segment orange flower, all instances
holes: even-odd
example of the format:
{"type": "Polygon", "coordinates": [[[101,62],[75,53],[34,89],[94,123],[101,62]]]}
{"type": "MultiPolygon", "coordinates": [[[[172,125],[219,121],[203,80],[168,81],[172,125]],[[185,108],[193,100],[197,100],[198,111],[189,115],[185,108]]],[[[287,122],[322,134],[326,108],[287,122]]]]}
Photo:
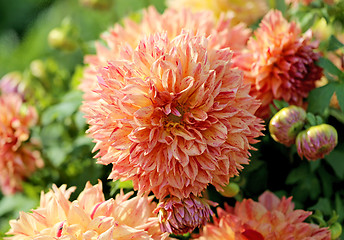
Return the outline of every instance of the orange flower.
{"type": "Polygon", "coordinates": [[[200,240],[234,239],[247,240],[285,240],[289,239],[300,240],[331,240],[331,232],[326,228],[320,228],[317,225],[303,222],[312,213],[301,210],[294,210],[294,205],[291,201],[291,197],[286,199],[285,197],[279,198],[270,192],[267,191],[259,197],[259,201],[256,202],[251,199],[245,199],[241,202],[237,202],[234,208],[225,204],[225,210],[218,208],[218,218],[215,217],[214,224],[209,224],[205,226],[200,235],[200,240]]]}
{"type": "Polygon", "coordinates": [[[90,126],[88,131],[95,140],[96,144],[94,151],[99,150],[96,156],[101,164],[113,164],[113,170],[109,178],[116,179],[122,178],[133,180],[134,186],[140,193],[153,191],[159,200],[170,194],[179,198],[187,198],[192,193],[197,197],[210,183],[219,188],[228,183],[230,177],[239,174],[238,170],[243,169],[242,164],[248,164],[249,149],[254,149],[249,145],[258,141],[253,138],[260,136],[263,128],[261,121],[254,114],[259,105],[257,101],[248,94],[250,86],[242,84],[242,74],[240,70],[231,68],[231,51],[227,49],[218,50],[208,49],[208,39],[202,36],[193,36],[189,33],[183,33],[170,41],[165,33],[152,35],[141,41],[135,51],[129,46],[122,49],[120,59],[109,63],[107,67],[99,69],[98,79],[100,90],[96,90],[99,99],[85,108],[90,126]]]}
{"type": "Polygon", "coordinates": [[[12,194],[22,189],[21,182],[39,167],[44,166],[39,152],[35,150],[36,144],[29,140],[30,134],[29,128],[35,124],[38,117],[35,109],[30,106],[26,108],[23,104],[21,95],[17,94],[5,94],[0,97],[0,183],[1,189],[4,194],[12,194]]]}
{"type": "Polygon", "coordinates": [[[168,7],[177,9],[184,8],[189,8],[196,11],[205,10],[209,10],[213,11],[216,16],[221,16],[221,14],[225,13],[233,17],[234,22],[237,23],[243,22],[247,24],[253,24],[268,11],[267,2],[264,0],[248,0],[244,1],[236,0],[178,0],[167,0],[168,7]]]}
{"type": "Polygon", "coordinates": [[[300,106],[304,104],[303,99],[307,97],[310,90],[315,87],[315,82],[321,78],[323,70],[314,63],[319,59],[320,54],[313,51],[318,45],[314,43],[310,43],[311,31],[301,36],[301,29],[297,26],[295,22],[288,23],[279,11],[275,10],[271,10],[263,19],[259,27],[254,34],[256,38],[251,38],[248,43],[248,51],[237,60],[238,66],[244,70],[246,74],[245,80],[252,85],[251,94],[262,100],[262,105],[258,111],[258,115],[264,118],[268,118],[270,113],[269,105],[275,99],[284,100],[290,104],[300,106]]]}
{"type": "Polygon", "coordinates": [[[67,189],[65,184],[58,188],[53,184],[52,190],[45,194],[41,193],[40,206],[29,213],[21,212],[19,219],[10,221],[11,229],[7,234],[14,235],[11,237],[7,237],[8,240],[50,239],[85,239],[94,240],[98,239],[109,240],[146,239],[166,239],[168,235],[160,233],[158,218],[154,216],[152,212],[156,206],[152,201],[152,197],[136,197],[129,199],[133,192],[124,195],[122,191],[115,199],[105,200],[102,190],[102,184],[100,180],[97,185],[93,186],[88,182],[76,201],[71,202],[68,200],[75,187],[67,189]]]}
{"type": "Polygon", "coordinates": [[[250,35],[251,31],[242,24],[232,26],[230,17],[223,16],[216,21],[212,12],[208,11],[193,13],[189,10],[182,10],[166,9],[163,14],[159,14],[153,6],[143,12],[143,17],[141,22],[137,23],[128,18],[123,20],[124,26],[117,24],[106,33],[102,35],[102,39],[107,43],[106,47],[98,42],[96,45],[97,55],[90,55],[85,57],[85,62],[89,64],[84,73],[84,78],[80,86],[81,90],[85,92],[84,97],[85,102],[92,102],[96,97],[94,90],[98,88],[97,77],[97,68],[107,66],[108,61],[115,60],[119,55],[120,50],[124,44],[128,44],[134,49],[141,39],[146,35],[153,34],[159,32],[167,32],[168,38],[172,39],[181,33],[182,29],[187,29],[195,33],[207,36],[212,36],[209,40],[208,47],[218,49],[230,47],[234,52],[234,59],[245,46],[250,35]]]}

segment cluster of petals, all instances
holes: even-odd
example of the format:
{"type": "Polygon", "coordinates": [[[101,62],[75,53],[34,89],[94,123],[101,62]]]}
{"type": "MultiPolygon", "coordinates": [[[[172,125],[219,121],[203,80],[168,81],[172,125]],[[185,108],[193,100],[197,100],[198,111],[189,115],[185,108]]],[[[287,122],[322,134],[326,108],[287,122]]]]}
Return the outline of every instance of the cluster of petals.
{"type": "Polygon", "coordinates": [[[160,201],[154,212],[159,213],[159,220],[162,232],[165,232],[177,234],[184,234],[193,231],[197,227],[205,225],[206,223],[213,214],[212,210],[210,208],[209,204],[216,205],[208,200],[207,200],[190,195],[190,197],[181,200],[181,199],[174,197],[170,197],[160,201]]]}
{"type": "Polygon", "coordinates": [[[143,196],[141,197],[137,196],[129,199],[132,193],[123,194],[123,192],[119,193],[114,199],[105,200],[102,190],[102,184],[99,180],[98,184],[93,186],[88,182],[85,187],[76,200],[72,202],[69,200],[70,196],[74,191],[75,187],[67,188],[65,184],[59,188],[53,185],[51,190],[47,194],[41,193],[40,206],[28,213],[22,212],[17,220],[10,220],[11,229],[7,234],[12,236],[5,238],[8,240],[15,240],[44,239],[48,240],[61,239],[71,240],[82,239],[97,240],[95,239],[110,240],[117,240],[138,239],[153,240],[168,239],[167,235],[161,233],[159,227],[158,218],[154,216],[153,211],[156,206],[152,201],[152,197],[143,196]]]}
{"type": "Polygon", "coordinates": [[[90,65],[84,70],[84,78],[79,88],[84,92],[83,99],[87,102],[93,101],[95,96],[94,90],[97,89],[97,69],[101,66],[106,66],[108,62],[117,59],[123,45],[128,44],[134,49],[141,39],[147,35],[162,32],[166,32],[170,40],[180,34],[183,28],[206,37],[210,36],[208,47],[218,49],[230,47],[234,52],[234,58],[238,55],[245,46],[250,36],[251,32],[244,24],[238,24],[233,26],[231,17],[222,16],[217,21],[211,11],[191,12],[191,10],[185,9],[178,10],[172,9],[166,9],[161,15],[154,7],[150,7],[143,11],[142,20],[138,23],[128,18],[123,19],[123,25],[117,24],[107,32],[101,35],[101,39],[106,43],[105,47],[100,41],[96,43],[96,55],[89,55],[85,57],[85,63],[90,65]]]}
{"type": "Polygon", "coordinates": [[[261,100],[262,104],[257,113],[259,117],[268,118],[270,113],[269,104],[272,104],[274,99],[283,100],[292,105],[303,106],[304,100],[315,86],[315,82],[321,78],[323,69],[316,65],[316,61],[320,58],[320,54],[314,51],[317,46],[317,42],[311,42],[311,32],[309,31],[302,35],[300,27],[294,22],[288,22],[278,10],[271,10],[262,20],[258,28],[248,42],[246,53],[241,55],[241,61],[237,61],[239,67],[245,71],[245,80],[252,85],[251,94],[261,100]]]}
{"type": "Polygon", "coordinates": [[[36,124],[38,118],[36,110],[30,106],[27,107],[23,105],[22,96],[18,94],[10,93],[12,94],[4,94],[0,96],[0,186],[3,194],[12,194],[22,189],[22,181],[38,168],[43,166],[43,161],[41,158],[40,153],[36,150],[37,144],[30,140],[30,127],[36,124]]]}
{"type": "Polygon", "coordinates": [[[231,240],[276,240],[274,239],[285,240],[289,239],[298,240],[331,240],[331,234],[328,228],[321,228],[317,225],[305,222],[303,221],[312,213],[302,210],[295,210],[291,197],[287,198],[283,197],[280,199],[271,192],[265,191],[259,198],[257,202],[250,199],[245,199],[241,202],[237,202],[234,208],[225,204],[225,209],[217,208],[218,215],[213,224],[209,223],[202,230],[198,240],[218,240],[222,239],[231,240]]]}
{"type": "Polygon", "coordinates": [[[195,11],[205,10],[207,9],[213,11],[216,16],[220,16],[221,14],[225,13],[233,17],[233,22],[238,23],[243,22],[249,25],[254,23],[266,13],[268,8],[266,1],[258,0],[246,0],[248,1],[234,0],[229,1],[227,0],[167,0],[167,5],[171,8],[180,9],[186,7],[191,9],[195,11]]]}
{"type": "Polygon", "coordinates": [[[208,38],[185,32],[170,41],[166,34],[154,34],[143,39],[135,50],[129,46],[122,48],[121,59],[109,63],[107,67],[99,69],[98,79],[100,90],[96,91],[98,100],[95,104],[89,104],[86,109],[90,127],[88,131],[96,143],[94,151],[99,150],[96,157],[101,165],[113,164],[113,169],[109,177],[113,179],[124,179],[133,180],[134,188],[138,189],[140,193],[152,191],[159,200],[168,195],[175,196],[181,199],[189,197],[191,193],[197,196],[211,183],[218,188],[228,183],[230,177],[239,174],[239,170],[243,168],[242,164],[248,164],[249,150],[254,148],[249,144],[258,142],[255,138],[261,135],[262,126],[261,120],[254,115],[260,103],[249,95],[250,86],[243,83],[243,75],[241,71],[231,67],[231,49],[208,49],[208,38]]]}

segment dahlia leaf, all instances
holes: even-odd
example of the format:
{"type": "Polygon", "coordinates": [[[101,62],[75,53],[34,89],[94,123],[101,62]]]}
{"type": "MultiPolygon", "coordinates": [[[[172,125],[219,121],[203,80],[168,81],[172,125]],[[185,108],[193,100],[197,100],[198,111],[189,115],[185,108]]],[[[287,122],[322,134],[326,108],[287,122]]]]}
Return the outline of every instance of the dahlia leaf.
{"type": "MultiPolygon", "coordinates": [[[[344,160],[343,162],[344,156],[344,151],[342,150],[333,150],[329,155],[325,156],[325,158],[326,160],[333,169],[335,173],[340,179],[344,179],[344,160]]],[[[339,146],[337,146],[337,149],[343,149],[339,146]]],[[[343,146],[342,144],[341,146],[343,146]]]]}
{"type": "Polygon", "coordinates": [[[338,77],[340,77],[342,75],[342,71],[339,69],[338,68],[333,62],[326,58],[321,57],[317,62],[317,65],[321,67],[325,70],[325,76],[327,72],[338,77]]]}
{"type": "Polygon", "coordinates": [[[342,84],[336,84],[337,86],[335,91],[336,93],[339,105],[342,111],[344,112],[344,83],[340,83],[342,84]]]}
{"type": "Polygon", "coordinates": [[[334,51],[340,48],[344,47],[344,44],[337,39],[334,35],[331,35],[330,40],[329,38],[328,49],[326,50],[330,51],[334,51]]]}
{"type": "Polygon", "coordinates": [[[330,83],[322,87],[313,89],[310,93],[308,99],[309,104],[308,106],[308,110],[309,112],[322,114],[329,105],[332,96],[336,89],[335,84],[330,83]]]}
{"type": "Polygon", "coordinates": [[[310,206],[310,210],[317,210],[321,211],[324,215],[331,215],[332,211],[331,205],[329,199],[324,198],[320,198],[316,204],[311,207],[310,206]]]}

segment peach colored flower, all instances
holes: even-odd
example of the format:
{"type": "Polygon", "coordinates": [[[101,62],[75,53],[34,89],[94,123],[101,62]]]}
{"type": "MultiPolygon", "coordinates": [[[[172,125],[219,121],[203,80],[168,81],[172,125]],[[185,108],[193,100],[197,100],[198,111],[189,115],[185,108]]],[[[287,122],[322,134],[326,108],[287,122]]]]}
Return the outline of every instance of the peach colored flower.
{"type": "Polygon", "coordinates": [[[216,205],[208,200],[207,200],[190,195],[190,197],[181,200],[175,197],[166,198],[160,202],[155,210],[156,213],[159,213],[159,220],[161,228],[161,231],[170,233],[179,234],[183,234],[188,232],[192,232],[196,227],[199,227],[205,224],[213,214],[212,210],[210,208],[209,204],[216,205]]]}
{"type": "Polygon", "coordinates": [[[262,100],[262,104],[257,114],[264,118],[268,118],[270,113],[269,105],[275,99],[284,100],[292,105],[300,106],[304,104],[304,100],[308,95],[309,91],[315,87],[315,82],[322,77],[322,69],[314,63],[319,59],[320,54],[314,51],[317,46],[316,42],[310,43],[311,31],[301,36],[301,29],[293,22],[289,23],[278,10],[271,10],[263,19],[258,28],[254,33],[255,37],[249,40],[247,53],[242,55],[236,62],[240,68],[244,70],[246,74],[245,80],[252,85],[251,94],[262,100]]]}
{"type": "Polygon", "coordinates": [[[133,198],[129,199],[133,192],[126,194],[121,193],[117,195],[115,199],[105,200],[102,190],[102,184],[100,180],[97,185],[93,186],[88,182],[83,190],[75,201],[71,202],[69,198],[75,187],[67,188],[63,184],[59,189],[54,185],[47,194],[41,193],[40,206],[28,213],[21,212],[19,219],[10,221],[11,229],[7,234],[14,236],[4,238],[10,240],[15,240],[44,239],[50,240],[59,239],[85,239],[94,240],[98,239],[109,240],[147,239],[166,239],[167,235],[160,232],[158,220],[152,213],[157,204],[152,203],[152,198],[147,196],[141,197],[137,196],[133,198]]]}
{"type": "Polygon", "coordinates": [[[234,239],[259,240],[285,240],[289,239],[298,240],[331,240],[331,232],[326,228],[320,228],[317,225],[303,222],[312,213],[302,210],[294,210],[294,204],[290,201],[293,199],[283,197],[280,199],[271,192],[265,191],[259,198],[257,203],[251,199],[245,199],[241,202],[237,202],[234,208],[225,204],[225,210],[218,207],[218,218],[214,219],[214,224],[209,224],[205,226],[200,235],[200,240],[234,239]],[[221,238],[221,236],[231,236],[227,238],[221,238]]]}
{"type": "Polygon", "coordinates": [[[138,189],[140,193],[153,191],[159,200],[170,194],[179,198],[187,198],[192,193],[197,197],[210,183],[219,188],[228,183],[230,177],[239,174],[238,170],[243,169],[242,164],[248,164],[249,149],[253,149],[250,143],[258,142],[254,138],[260,136],[263,128],[261,120],[253,115],[260,104],[248,94],[250,86],[242,84],[242,71],[231,68],[231,51],[227,49],[216,50],[208,48],[208,39],[202,36],[194,36],[190,33],[183,33],[170,41],[165,33],[152,35],[142,40],[134,51],[129,45],[122,49],[120,60],[110,62],[107,67],[99,69],[98,79],[100,90],[97,90],[98,101],[87,105],[87,116],[90,127],[88,131],[96,143],[94,151],[100,150],[95,157],[99,158],[98,162],[105,165],[113,163],[113,171],[108,178],[133,180],[134,188],[138,189]]]}
{"type": "Polygon", "coordinates": [[[171,8],[179,9],[184,8],[189,8],[195,11],[205,10],[209,10],[213,11],[216,16],[220,16],[221,14],[225,13],[233,17],[233,22],[238,23],[243,22],[247,24],[253,24],[268,11],[267,1],[263,0],[247,0],[245,1],[235,0],[177,0],[167,0],[167,6],[171,8]]]}
{"type": "MultiPolygon", "coordinates": [[[[217,20],[214,18],[213,13],[209,11],[205,11],[193,13],[189,10],[182,10],[166,9],[163,14],[158,13],[153,6],[143,12],[142,22],[137,23],[128,18],[123,19],[123,25],[117,24],[107,32],[100,37],[106,42],[106,47],[100,43],[96,43],[96,55],[89,55],[85,57],[85,62],[90,65],[84,70],[84,78],[79,88],[86,94],[83,95],[85,102],[92,101],[97,97],[93,90],[98,89],[97,76],[97,68],[107,66],[108,61],[115,60],[119,55],[120,50],[124,44],[128,44],[134,49],[141,39],[146,35],[153,34],[159,32],[166,32],[170,40],[181,33],[182,29],[187,29],[191,31],[195,34],[198,33],[207,37],[211,35],[209,42],[208,47],[218,49],[230,47],[234,52],[234,59],[245,46],[250,35],[251,31],[242,24],[232,26],[230,17],[223,16],[217,20]]],[[[82,105],[82,110],[84,107],[86,103],[82,105]]]]}
{"type": "Polygon", "coordinates": [[[29,141],[30,133],[30,127],[36,123],[38,117],[35,109],[31,106],[27,107],[23,105],[22,98],[19,94],[5,94],[0,97],[0,185],[1,189],[4,194],[12,194],[21,189],[21,182],[35,171],[37,167],[43,167],[43,162],[39,152],[36,150],[37,144],[30,140],[29,141]]]}

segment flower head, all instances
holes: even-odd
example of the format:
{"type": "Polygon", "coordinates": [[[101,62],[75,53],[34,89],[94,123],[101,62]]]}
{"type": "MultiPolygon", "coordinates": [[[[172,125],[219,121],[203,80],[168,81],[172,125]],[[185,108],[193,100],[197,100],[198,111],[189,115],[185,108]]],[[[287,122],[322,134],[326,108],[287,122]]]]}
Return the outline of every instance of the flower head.
{"type": "Polygon", "coordinates": [[[188,232],[192,232],[196,227],[199,227],[205,224],[213,213],[210,208],[209,203],[212,204],[211,202],[191,195],[187,198],[182,200],[175,197],[168,198],[160,201],[155,211],[159,213],[159,220],[162,232],[165,232],[177,234],[183,234],[188,232]]]}
{"type": "Polygon", "coordinates": [[[10,72],[2,77],[0,81],[0,92],[3,94],[12,94],[10,93],[19,94],[23,99],[24,97],[25,87],[23,83],[22,84],[23,77],[21,73],[19,72],[10,72]]]}
{"type": "Polygon", "coordinates": [[[322,75],[322,69],[315,64],[321,55],[313,50],[318,46],[315,42],[310,43],[311,31],[301,35],[301,29],[297,26],[295,22],[287,22],[279,11],[275,10],[271,10],[263,19],[258,28],[254,34],[256,38],[251,38],[248,43],[247,53],[241,55],[241,62],[238,58],[236,62],[240,68],[244,70],[246,74],[245,80],[252,85],[251,94],[262,100],[262,104],[257,114],[264,118],[268,118],[270,113],[269,105],[274,99],[283,100],[292,105],[302,106],[310,90],[314,89],[316,80],[320,79],[322,75]]]}
{"type": "Polygon", "coordinates": [[[14,236],[5,238],[9,240],[50,239],[87,239],[94,240],[98,239],[111,240],[144,239],[165,239],[168,235],[160,233],[158,222],[158,218],[154,216],[153,211],[156,206],[152,201],[152,198],[146,196],[142,197],[137,196],[133,198],[129,199],[132,193],[125,194],[121,193],[117,195],[115,199],[105,200],[102,190],[102,183],[99,181],[98,185],[93,186],[88,182],[76,201],[70,202],[69,198],[75,187],[67,188],[65,184],[58,188],[54,185],[47,194],[41,193],[40,206],[29,213],[21,212],[19,219],[10,221],[11,229],[7,234],[14,236]]]}
{"type": "Polygon", "coordinates": [[[270,121],[269,126],[269,130],[271,135],[274,140],[283,144],[289,146],[295,143],[296,136],[302,129],[305,123],[306,119],[306,113],[303,108],[296,106],[292,105],[282,109],[277,113],[273,117],[270,121]]]}
{"type": "Polygon", "coordinates": [[[326,228],[320,228],[316,225],[303,222],[312,213],[301,210],[294,210],[294,205],[291,201],[291,198],[284,198],[280,199],[271,192],[267,191],[260,196],[258,203],[250,199],[245,199],[241,202],[237,202],[234,208],[225,204],[225,210],[218,207],[218,218],[215,217],[214,224],[207,224],[201,232],[199,240],[205,240],[236,239],[243,240],[273,240],[277,239],[282,240],[290,239],[299,240],[331,240],[331,232],[326,228]],[[220,238],[224,235],[226,238],[220,238]]]}
{"type": "Polygon", "coordinates": [[[33,141],[29,140],[30,136],[30,130],[29,128],[35,124],[37,120],[37,114],[35,109],[30,106],[26,108],[23,104],[21,95],[16,94],[5,94],[0,97],[0,183],[1,189],[4,194],[11,194],[17,191],[21,190],[21,184],[22,180],[31,175],[32,172],[38,167],[42,167],[43,163],[39,152],[34,149],[38,146],[33,141]]]}
{"type": "Polygon", "coordinates": [[[144,36],[160,32],[166,32],[169,39],[172,39],[181,33],[183,29],[206,36],[211,36],[207,47],[219,49],[230,47],[233,51],[233,62],[237,55],[239,55],[241,50],[245,47],[251,32],[244,24],[238,24],[233,26],[231,17],[223,16],[217,20],[214,18],[213,13],[209,11],[205,11],[193,13],[189,10],[185,9],[181,10],[170,9],[166,9],[163,14],[158,13],[153,6],[143,12],[142,22],[137,23],[128,18],[123,19],[123,25],[117,24],[107,32],[100,37],[106,42],[106,46],[99,43],[96,44],[97,55],[85,56],[85,62],[90,65],[86,69],[84,75],[85,76],[80,86],[81,90],[85,92],[84,97],[85,103],[82,107],[93,101],[96,95],[93,90],[98,89],[97,77],[97,68],[107,66],[108,61],[114,60],[118,58],[123,45],[128,44],[133,48],[137,46],[139,42],[144,36]]]}
{"type": "Polygon", "coordinates": [[[297,151],[301,158],[305,157],[309,160],[316,160],[322,158],[329,153],[334,149],[338,142],[338,137],[336,129],[330,125],[326,124],[321,124],[316,126],[313,126],[299,133],[296,139],[297,151]]]}
{"type": "Polygon", "coordinates": [[[195,11],[205,10],[209,10],[213,11],[216,16],[221,16],[221,14],[225,13],[233,17],[233,22],[238,23],[243,22],[247,24],[252,24],[254,23],[267,12],[267,2],[260,0],[249,0],[245,1],[235,0],[227,1],[229,0],[167,0],[168,7],[178,9],[185,8],[189,8],[195,11]]]}
{"type": "Polygon", "coordinates": [[[90,125],[89,132],[96,142],[95,150],[99,150],[96,156],[101,164],[113,164],[113,170],[109,178],[116,179],[122,178],[132,180],[135,188],[142,192],[152,191],[160,199],[170,195],[186,199],[191,193],[197,196],[211,183],[218,188],[228,183],[230,177],[238,174],[243,164],[248,164],[250,144],[257,142],[254,138],[259,136],[263,127],[260,120],[254,114],[259,105],[257,101],[249,95],[249,86],[242,83],[242,74],[240,70],[231,68],[231,53],[229,49],[216,50],[207,48],[207,38],[185,32],[170,41],[165,34],[156,34],[143,39],[135,50],[128,46],[122,49],[121,60],[110,62],[107,67],[99,69],[98,81],[100,88],[97,101],[93,105],[89,104],[87,116],[90,125]]]}

